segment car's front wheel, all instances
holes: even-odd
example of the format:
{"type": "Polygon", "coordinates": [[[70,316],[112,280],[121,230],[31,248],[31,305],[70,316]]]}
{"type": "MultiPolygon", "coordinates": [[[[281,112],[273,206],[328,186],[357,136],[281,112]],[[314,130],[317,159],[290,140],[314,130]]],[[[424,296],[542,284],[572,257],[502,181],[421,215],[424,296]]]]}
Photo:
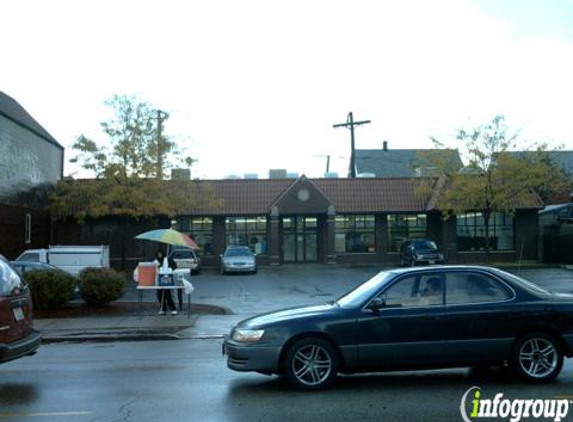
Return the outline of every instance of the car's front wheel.
{"type": "Polygon", "coordinates": [[[292,385],[298,388],[306,390],[317,390],[326,388],[332,385],[337,375],[339,364],[339,359],[337,351],[329,342],[319,338],[307,338],[298,341],[289,348],[285,356],[284,369],[285,376],[292,385]]]}
{"type": "Polygon", "coordinates": [[[527,381],[538,383],[547,382],[556,378],[560,372],[563,364],[563,354],[559,342],[553,336],[541,333],[527,335],[518,340],[514,348],[512,358],[512,367],[515,373],[521,378],[527,381]]]}

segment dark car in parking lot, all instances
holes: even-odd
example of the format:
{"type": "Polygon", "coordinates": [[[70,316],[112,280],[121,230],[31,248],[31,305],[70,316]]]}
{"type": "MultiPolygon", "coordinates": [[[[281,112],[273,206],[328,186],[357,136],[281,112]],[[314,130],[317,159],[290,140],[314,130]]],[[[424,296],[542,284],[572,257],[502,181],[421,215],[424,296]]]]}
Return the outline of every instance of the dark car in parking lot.
{"type": "Polygon", "coordinates": [[[25,282],[0,254],[0,363],[7,362],[28,355],[34,354],[40,345],[41,337],[38,331],[33,329],[32,316],[32,303],[29,289],[25,282]]]}
{"type": "Polygon", "coordinates": [[[286,309],[253,317],[237,323],[223,343],[223,351],[227,356],[227,364],[230,369],[282,375],[297,387],[310,390],[328,387],[334,382],[338,373],[351,373],[460,367],[508,366],[520,379],[531,382],[545,382],[553,380],[561,370],[564,358],[573,356],[573,295],[548,292],[526,280],[494,268],[473,266],[436,266],[383,271],[333,302],[323,304],[286,309]]]}
{"type": "Polygon", "coordinates": [[[444,254],[439,250],[435,242],[427,239],[411,239],[403,242],[400,247],[400,264],[403,266],[429,265],[438,264],[444,264],[445,262],[444,254]]]}

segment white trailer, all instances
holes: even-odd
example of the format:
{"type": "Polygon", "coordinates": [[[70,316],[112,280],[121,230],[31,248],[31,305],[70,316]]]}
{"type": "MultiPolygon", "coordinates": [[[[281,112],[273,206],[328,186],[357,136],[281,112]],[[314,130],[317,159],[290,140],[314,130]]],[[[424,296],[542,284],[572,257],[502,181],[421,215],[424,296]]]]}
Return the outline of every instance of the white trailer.
{"type": "Polygon", "coordinates": [[[27,261],[48,263],[74,275],[78,275],[81,270],[88,267],[107,268],[110,266],[110,258],[109,245],[96,245],[92,246],[80,245],[55,245],[45,249],[32,249],[26,250],[15,260],[20,261],[27,261]]]}

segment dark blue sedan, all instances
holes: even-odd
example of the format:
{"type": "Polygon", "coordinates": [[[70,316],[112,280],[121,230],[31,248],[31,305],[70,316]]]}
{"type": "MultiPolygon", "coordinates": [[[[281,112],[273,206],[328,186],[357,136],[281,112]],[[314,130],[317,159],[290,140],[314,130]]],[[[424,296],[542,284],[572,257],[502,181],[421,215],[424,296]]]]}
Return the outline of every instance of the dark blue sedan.
{"type": "Polygon", "coordinates": [[[287,309],[253,317],[237,324],[222,344],[228,367],[237,371],[252,371],[283,376],[297,387],[310,390],[325,388],[333,383],[338,373],[344,373],[498,365],[508,365],[519,378],[531,382],[549,382],[559,375],[565,358],[573,356],[573,295],[548,292],[528,281],[494,268],[470,266],[450,266],[446,267],[428,267],[383,271],[335,301],[327,304],[287,309]]]}

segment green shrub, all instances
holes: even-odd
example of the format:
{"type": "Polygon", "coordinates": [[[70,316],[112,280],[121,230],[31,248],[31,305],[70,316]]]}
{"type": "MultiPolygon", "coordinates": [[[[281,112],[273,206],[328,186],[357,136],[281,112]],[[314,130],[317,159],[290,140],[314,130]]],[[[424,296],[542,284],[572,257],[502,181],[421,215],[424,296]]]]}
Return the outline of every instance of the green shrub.
{"type": "Polygon", "coordinates": [[[84,301],[91,305],[102,305],[118,299],[124,293],[126,286],[124,274],[116,271],[110,268],[86,268],[80,272],[80,295],[84,301]]]}
{"type": "Polygon", "coordinates": [[[64,272],[47,270],[33,270],[25,273],[25,279],[30,288],[32,298],[35,309],[42,310],[54,310],[66,304],[72,297],[76,283],[76,279],[71,275],[64,272]]]}

